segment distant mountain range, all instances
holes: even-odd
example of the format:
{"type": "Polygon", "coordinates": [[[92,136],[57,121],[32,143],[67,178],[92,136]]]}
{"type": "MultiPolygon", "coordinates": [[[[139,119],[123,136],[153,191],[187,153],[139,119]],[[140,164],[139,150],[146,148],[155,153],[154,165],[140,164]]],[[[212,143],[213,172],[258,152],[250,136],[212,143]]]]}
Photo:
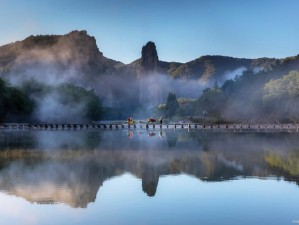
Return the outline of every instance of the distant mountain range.
{"type": "Polygon", "coordinates": [[[44,76],[53,76],[57,79],[68,79],[73,80],[80,79],[92,79],[97,78],[104,74],[106,75],[115,74],[125,76],[134,76],[138,77],[153,73],[157,73],[166,74],[171,77],[177,79],[190,79],[199,80],[205,82],[223,81],[229,79],[245,70],[259,71],[264,70],[271,70],[278,67],[287,65],[287,70],[299,69],[299,56],[290,57],[281,59],[271,58],[262,58],[254,59],[236,58],[225,56],[202,56],[189,62],[184,63],[176,62],[167,62],[159,60],[156,48],[155,43],[149,42],[142,48],[141,57],[129,64],[125,64],[121,62],[106,58],[97,46],[95,38],[88,35],[86,31],[73,31],[65,35],[46,35],[30,36],[24,40],[8,44],[0,47],[0,71],[1,75],[14,74],[21,74],[25,77],[39,73],[44,74],[44,76]],[[66,77],[61,74],[67,74],[66,77]]]}

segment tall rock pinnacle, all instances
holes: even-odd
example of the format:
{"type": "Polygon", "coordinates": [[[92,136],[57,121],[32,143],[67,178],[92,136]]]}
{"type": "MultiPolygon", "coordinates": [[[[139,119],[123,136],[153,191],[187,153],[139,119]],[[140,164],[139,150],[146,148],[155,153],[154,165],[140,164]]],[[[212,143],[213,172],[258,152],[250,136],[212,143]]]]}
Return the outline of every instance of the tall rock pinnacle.
{"type": "Polygon", "coordinates": [[[152,72],[157,70],[158,65],[158,61],[159,61],[157,52],[156,48],[155,43],[150,41],[144,47],[143,45],[142,49],[141,66],[143,70],[143,72],[147,73],[152,72]]]}

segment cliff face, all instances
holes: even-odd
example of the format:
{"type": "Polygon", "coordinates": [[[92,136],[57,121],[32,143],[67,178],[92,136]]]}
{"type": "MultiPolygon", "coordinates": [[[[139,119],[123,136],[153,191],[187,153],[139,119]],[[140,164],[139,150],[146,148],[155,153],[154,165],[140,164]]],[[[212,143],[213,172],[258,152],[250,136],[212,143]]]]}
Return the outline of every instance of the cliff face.
{"type": "Polygon", "coordinates": [[[144,46],[142,47],[141,66],[143,70],[144,73],[148,73],[157,71],[158,67],[158,61],[159,63],[158,54],[156,48],[155,43],[151,42],[149,42],[144,46]]]}

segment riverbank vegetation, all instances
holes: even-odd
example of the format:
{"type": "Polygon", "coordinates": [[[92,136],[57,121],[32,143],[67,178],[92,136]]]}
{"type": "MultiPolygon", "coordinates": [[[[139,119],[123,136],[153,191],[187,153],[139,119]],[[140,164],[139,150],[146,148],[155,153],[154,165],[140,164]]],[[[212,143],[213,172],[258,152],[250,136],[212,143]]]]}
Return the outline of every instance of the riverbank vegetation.
{"type": "Polygon", "coordinates": [[[228,80],[220,87],[216,81],[213,87],[206,88],[198,99],[178,99],[170,93],[172,101],[176,101],[179,103],[177,108],[167,107],[167,102],[158,106],[157,111],[167,117],[171,116],[175,119],[187,118],[194,121],[219,122],[296,122],[299,120],[299,71],[291,71],[282,77],[278,78],[267,72],[263,72],[256,74],[247,70],[246,72],[232,80],[228,80]]]}
{"type": "Polygon", "coordinates": [[[70,84],[63,84],[55,86],[47,85],[32,79],[25,82],[16,87],[11,87],[8,83],[1,79],[0,80],[0,120],[3,122],[43,122],[47,121],[56,122],[69,122],[97,120],[101,118],[103,112],[103,108],[100,100],[94,90],[88,90],[84,88],[70,84]]]}
{"type": "MultiPolygon", "coordinates": [[[[294,71],[286,72],[283,76],[267,71],[263,71],[256,73],[252,71],[245,71],[242,75],[238,76],[233,79],[225,81],[221,86],[215,81],[213,86],[205,89],[200,93],[198,98],[182,98],[182,96],[177,96],[173,91],[169,93],[164,103],[148,109],[147,113],[156,117],[162,116],[166,119],[175,121],[182,120],[187,120],[195,122],[219,123],[228,122],[264,122],[268,123],[293,122],[297,123],[299,119],[299,71],[294,71]]],[[[10,86],[6,81],[0,79],[0,118],[1,122],[16,122],[20,121],[25,122],[76,122],[89,121],[103,119],[123,119],[122,108],[104,107],[100,98],[94,89],[89,90],[85,88],[71,84],[66,83],[54,86],[45,84],[32,79],[24,82],[14,87],[10,86]]],[[[144,114],[139,113],[139,117],[144,116],[144,114]]],[[[129,104],[130,99],[127,99],[129,104]]]]}

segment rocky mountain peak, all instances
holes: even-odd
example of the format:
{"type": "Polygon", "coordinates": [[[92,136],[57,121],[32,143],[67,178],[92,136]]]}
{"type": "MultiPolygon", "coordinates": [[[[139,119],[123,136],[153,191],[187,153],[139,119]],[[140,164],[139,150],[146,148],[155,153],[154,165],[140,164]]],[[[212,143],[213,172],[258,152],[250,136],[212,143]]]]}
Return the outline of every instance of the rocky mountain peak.
{"type": "Polygon", "coordinates": [[[58,77],[62,74],[68,74],[72,71],[76,71],[77,74],[84,76],[96,76],[99,74],[112,73],[116,71],[116,66],[123,65],[116,61],[106,58],[98,48],[95,37],[89,35],[86,30],[80,31],[76,30],[64,35],[42,35],[30,36],[24,40],[13,43],[0,47],[0,71],[11,71],[11,73],[21,73],[25,76],[31,76],[33,69],[35,73],[46,74],[57,74],[58,77]]]}
{"type": "Polygon", "coordinates": [[[143,71],[146,73],[152,72],[157,70],[158,65],[158,61],[159,61],[155,43],[150,41],[147,44],[142,47],[142,51],[141,64],[143,71]]]}

